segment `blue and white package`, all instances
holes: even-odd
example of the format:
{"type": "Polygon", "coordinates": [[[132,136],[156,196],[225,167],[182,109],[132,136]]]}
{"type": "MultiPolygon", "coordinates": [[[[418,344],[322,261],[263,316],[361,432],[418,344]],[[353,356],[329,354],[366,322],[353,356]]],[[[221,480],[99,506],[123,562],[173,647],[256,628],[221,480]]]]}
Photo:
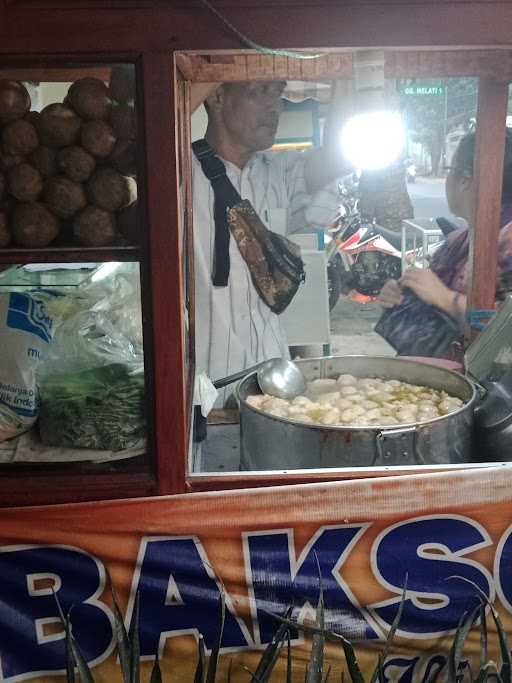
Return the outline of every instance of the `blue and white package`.
{"type": "Polygon", "coordinates": [[[36,379],[36,372],[45,355],[53,334],[53,321],[47,311],[43,301],[34,294],[11,292],[0,295],[0,442],[14,437],[30,428],[38,418],[39,400],[36,379]]]}

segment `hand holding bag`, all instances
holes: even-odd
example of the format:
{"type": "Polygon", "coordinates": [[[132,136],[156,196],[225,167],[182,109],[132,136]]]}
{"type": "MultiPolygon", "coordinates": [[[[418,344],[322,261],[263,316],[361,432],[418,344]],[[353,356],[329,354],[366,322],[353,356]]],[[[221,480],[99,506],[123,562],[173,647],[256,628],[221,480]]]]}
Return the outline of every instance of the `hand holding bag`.
{"type": "Polygon", "coordinates": [[[424,302],[409,290],[406,290],[402,303],[384,311],[375,327],[375,331],[381,336],[396,350],[398,355],[419,356],[443,358],[448,358],[452,356],[454,347],[462,338],[462,332],[456,320],[452,318],[436,307],[424,302]]]}

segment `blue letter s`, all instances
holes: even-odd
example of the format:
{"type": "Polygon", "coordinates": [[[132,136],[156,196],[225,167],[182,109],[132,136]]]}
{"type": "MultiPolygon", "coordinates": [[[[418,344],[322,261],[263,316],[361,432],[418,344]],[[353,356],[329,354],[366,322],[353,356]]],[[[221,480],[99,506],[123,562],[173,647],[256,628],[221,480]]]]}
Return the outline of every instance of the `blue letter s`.
{"type": "MultiPolygon", "coordinates": [[[[468,581],[474,583],[491,601],[493,597],[492,577],[484,566],[464,556],[492,543],[488,534],[481,526],[471,519],[459,516],[440,515],[423,517],[399,523],[387,529],[376,539],[372,553],[372,564],[375,576],[383,586],[396,593],[400,593],[407,579],[407,594],[398,633],[408,637],[427,638],[435,637],[455,629],[463,613],[474,608],[479,601],[477,590],[468,581]],[[455,578],[463,577],[466,581],[455,578]]],[[[396,597],[373,606],[373,610],[378,617],[389,625],[393,622],[399,608],[400,597],[396,597]]]]}

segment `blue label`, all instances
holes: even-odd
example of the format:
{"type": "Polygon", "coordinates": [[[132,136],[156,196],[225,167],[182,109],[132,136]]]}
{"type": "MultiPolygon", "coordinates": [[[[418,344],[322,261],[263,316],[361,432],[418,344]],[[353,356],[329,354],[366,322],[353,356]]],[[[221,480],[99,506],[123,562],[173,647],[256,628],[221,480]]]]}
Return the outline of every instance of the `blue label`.
{"type": "Polygon", "coordinates": [[[9,307],[7,317],[7,327],[24,331],[37,336],[48,344],[51,341],[53,324],[52,320],[48,315],[45,307],[43,303],[26,294],[18,293],[11,293],[9,301],[9,307]]]}
{"type": "MultiPolygon", "coordinates": [[[[11,398],[11,400],[5,400],[0,392],[0,404],[4,405],[8,408],[12,410],[18,415],[22,417],[33,418],[37,416],[39,411],[38,406],[33,408],[23,408],[18,405],[16,397],[11,398]]],[[[1,386],[0,391],[1,393],[1,386]]]]}

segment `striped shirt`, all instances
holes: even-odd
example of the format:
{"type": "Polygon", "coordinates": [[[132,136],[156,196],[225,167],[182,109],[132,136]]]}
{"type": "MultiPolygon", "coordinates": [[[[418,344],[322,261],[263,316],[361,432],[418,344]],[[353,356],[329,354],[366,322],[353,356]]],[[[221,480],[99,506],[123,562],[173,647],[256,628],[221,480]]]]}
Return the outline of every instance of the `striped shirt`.
{"type": "MultiPolygon", "coordinates": [[[[228,285],[224,287],[213,286],[211,278],[215,235],[213,190],[194,155],[193,160],[194,217],[196,373],[205,372],[214,381],[272,357],[288,357],[289,353],[285,335],[279,316],[271,312],[258,295],[252,283],[249,269],[239,252],[235,240],[231,238],[229,247],[231,265],[228,285]]],[[[263,222],[273,231],[284,235],[317,226],[327,226],[334,218],[337,207],[337,197],[334,185],[312,196],[307,194],[304,173],[306,155],[299,152],[260,152],[255,154],[242,170],[230,162],[224,161],[228,177],[243,199],[248,199],[263,222]]],[[[232,385],[221,391],[216,406],[223,406],[233,389],[232,385]]]]}

